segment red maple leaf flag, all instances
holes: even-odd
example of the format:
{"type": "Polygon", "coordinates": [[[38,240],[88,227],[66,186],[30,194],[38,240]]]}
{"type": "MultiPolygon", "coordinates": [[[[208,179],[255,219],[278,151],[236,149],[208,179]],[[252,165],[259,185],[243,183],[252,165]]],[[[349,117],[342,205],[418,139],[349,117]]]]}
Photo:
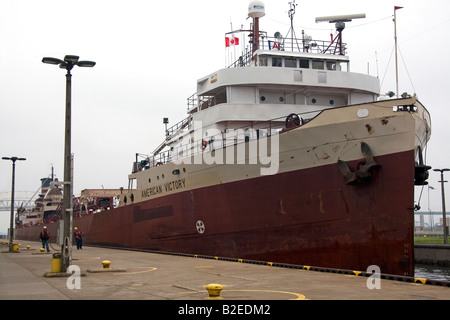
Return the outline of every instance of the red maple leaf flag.
{"type": "Polygon", "coordinates": [[[230,38],[228,37],[225,38],[226,47],[229,47],[233,45],[239,45],[239,38],[235,37],[230,38]]]}

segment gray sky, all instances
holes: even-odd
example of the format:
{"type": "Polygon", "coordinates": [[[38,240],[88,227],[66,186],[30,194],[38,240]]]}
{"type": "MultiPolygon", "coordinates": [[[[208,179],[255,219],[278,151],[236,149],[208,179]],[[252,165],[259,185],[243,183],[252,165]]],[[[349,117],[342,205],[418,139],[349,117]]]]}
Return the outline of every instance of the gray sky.
{"type": "MultiPolygon", "coordinates": [[[[63,178],[65,70],[40,62],[45,55],[62,59],[66,54],[79,55],[81,60],[97,61],[95,68],[75,68],[72,73],[72,151],[75,155],[74,193],[78,194],[82,189],[126,187],[136,153],[150,153],[164,138],[163,117],[169,117],[171,125],[186,117],[186,99],[195,92],[198,79],[225,66],[225,52],[224,34],[232,28],[248,27],[251,20],[246,20],[249,1],[241,0],[150,1],[146,0],[80,0],[76,2],[63,0],[0,0],[0,155],[26,157],[27,161],[16,164],[16,191],[35,191],[39,188],[40,179],[49,175],[53,164],[57,178],[63,178]]],[[[428,164],[435,168],[450,167],[450,152],[446,138],[450,133],[445,100],[450,68],[448,36],[450,4],[449,0],[383,0],[373,1],[347,0],[297,0],[298,5],[294,23],[299,38],[302,29],[314,39],[329,40],[335,24],[315,23],[315,17],[333,15],[366,13],[366,18],[347,23],[343,39],[348,45],[352,71],[378,75],[382,83],[382,92],[395,91],[394,39],[393,6],[405,7],[397,11],[399,46],[400,92],[417,93],[419,99],[431,113],[433,130],[426,156],[428,164]]],[[[261,29],[272,35],[277,31],[284,35],[289,31],[288,1],[266,0],[266,16],[261,19],[261,29]]],[[[441,210],[439,175],[432,171],[429,182],[437,190],[431,190],[428,206],[428,188],[424,189],[421,202],[422,210],[441,210]]],[[[11,161],[1,161],[0,166],[0,193],[11,190],[11,161]]],[[[0,234],[9,226],[9,212],[0,212],[0,234]]]]}

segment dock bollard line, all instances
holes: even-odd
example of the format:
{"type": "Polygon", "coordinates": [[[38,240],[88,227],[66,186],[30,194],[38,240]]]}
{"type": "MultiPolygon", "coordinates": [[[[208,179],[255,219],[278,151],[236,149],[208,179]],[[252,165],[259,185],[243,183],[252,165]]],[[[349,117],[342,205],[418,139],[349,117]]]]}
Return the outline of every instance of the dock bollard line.
{"type": "MultiPolygon", "coordinates": [[[[273,267],[289,268],[302,270],[322,272],[342,274],[366,277],[372,276],[374,274],[366,272],[355,270],[341,269],[327,268],[314,266],[300,265],[272,262],[234,258],[214,256],[203,255],[184,253],[180,253],[161,251],[120,247],[109,247],[97,245],[90,245],[94,247],[101,247],[120,250],[144,252],[168,255],[215,260],[252,264],[263,265],[267,265],[273,267]]],[[[450,287],[450,281],[439,280],[419,278],[381,273],[380,275],[380,279],[396,281],[408,282],[450,287]]]]}

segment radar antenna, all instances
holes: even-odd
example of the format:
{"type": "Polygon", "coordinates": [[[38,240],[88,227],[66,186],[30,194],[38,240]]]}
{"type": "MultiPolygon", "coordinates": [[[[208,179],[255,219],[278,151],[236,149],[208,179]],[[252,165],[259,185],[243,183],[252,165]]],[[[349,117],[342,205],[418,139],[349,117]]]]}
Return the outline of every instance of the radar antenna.
{"type": "Polygon", "coordinates": [[[333,16],[319,17],[316,18],[316,23],[320,22],[324,22],[335,23],[335,26],[338,33],[332,40],[331,44],[327,48],[323,53],[325,53],[336,41],[336,47],[335,52],[338,46],[339,48],[339,54],[344,56],[345,52],[342,42],[342,32],[345,28],[345,22],[350,22],[354,19],[364,18],[367,16],[364,14],[354,14],[350,15],[333,16]]]}

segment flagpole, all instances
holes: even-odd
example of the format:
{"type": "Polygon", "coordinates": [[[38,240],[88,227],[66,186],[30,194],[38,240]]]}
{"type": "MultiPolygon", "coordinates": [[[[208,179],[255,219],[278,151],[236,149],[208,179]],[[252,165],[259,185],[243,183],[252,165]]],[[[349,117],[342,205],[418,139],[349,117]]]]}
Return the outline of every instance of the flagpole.
{"type": "Polygon", "coordinates": [[[395,6],[394,9],[394,21],[395,39],[395,55],[396,73],[396,94],[398,99],[399,97],[399,85],[398,66],[398,50],[397,31],[397,25],[396,12],[397,10],[403,8],[395,6]]]}

